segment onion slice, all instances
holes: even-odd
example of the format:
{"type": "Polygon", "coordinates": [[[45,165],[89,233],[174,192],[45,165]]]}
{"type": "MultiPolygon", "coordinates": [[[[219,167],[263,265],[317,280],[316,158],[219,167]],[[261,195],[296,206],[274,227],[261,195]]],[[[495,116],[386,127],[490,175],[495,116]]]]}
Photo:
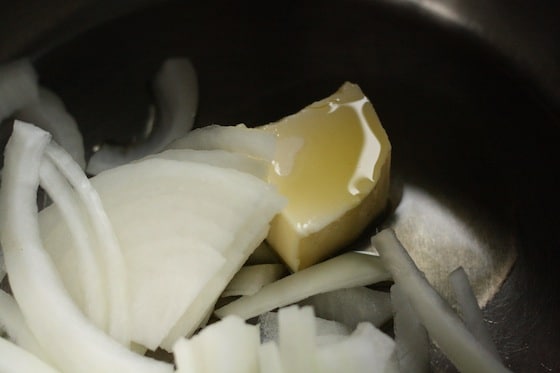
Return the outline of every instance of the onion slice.
{"type": "Polygon", "coordinates": [[[75,118],[68,112],[61,98],[52,91],[43,87],[39,87],[39,95],[37,100],[25,106],[14,115],[17,119],[33,124],[51,133],[54,140],[64,148],[70,154],[83,170],[86,164],[83,138],[75,118]]]}
{"type": "Polygon", "coordinates": [[[169,373],[173,371],[172,365],[137,355],[124,347],[97,328],[83,315],[69,296],[50,258],[45,251],[41,241],[37,217],[36,193],[39,185],[39,169],[51,136],[46,132],[32,125],[19,121],[15,121],[14,130],[7,144],[3,182],[0,191],[0,203],[2,207],[0,219],[0,231],[11,288],[31,331],[47,355],[61,370],[71,372],[140,372],[169,373]]]}
{"type": "Polygon", "coordinates": [[[166,145],[189,132],[193,126],[198,104],[198,85],[196,71],[188,58],[171,58],[164,61],[155,77],[153,88],[157,103],[158,113],[157,122],[149,136],[146,140],[128,147],[120,146],[103,145],[90,159],[87,168],[88,173],[95,175],[104,170],[125,164],[150,154],[156,153],[164,149],[166,145]]]}
{"type": "Polygon", "coordinates": [[[244,296],[216,310],[215,315],[220,318],[233,314],[248,319],[276,308],[289,305],[313,295],[343,288],[367,285],[378,282],[387,280],[391,277],[383,267],[379,258],[374,256],[365,256],[358,253],[348,252],[294,273],[263,287],[255,294],[248,296],[244,296]]]}
{"type": "Polygon", "coordinates": [[[14,342],[19,346],[46,362],[48,359],[43,350],[39,345],[36,339],[29,329],[25,321],[24,317],[15,300],[11,295],[0,289],[0,333],[3,328],[13,342],[14,342]]]}
{"type": "Polygon", "coordinates": [[[23,372],[44,373],[61,373],[43,361],[33,354],[11,342],[0,337],[0,356],[3,356],[0,360],[0,371],[4,373],[19,373],[23,372]]]}
{"type": "Polygon", "coordinates": [[[255,293],[264,286],[269,284],[283,277],[287,272],[287,268],[282,264],[259,264],[257,265],[251,265],[242,267],[235,275],[221,294],[222,297],[236,296],[251,295],[255,293]]]}
{"type": "Polygon", "coordinates": [[[360,322],[369,322],[378,327],[390,320],[393,314],[393,309],[389,293],[383,291],[373,290],[364,286],[340,289],[325,293],[317,294],[303,300],[298,304],[313,306],[316,316],[331,320],[335,320],[345,325],[353,330],[360,322]]]}
{"type": "Polygon", "coordinates": [[[36,72],[30,61],[26,57],[25,58],[0,66],[0,122],[7,118],[16,111],[24,107],[37,100],[39,95],[38,77],[36,72]]]}
{"type": "Polygon", "coordinates": [[[395,345],[398,365],[401,372],[420,373],[426,373],[430,371],[430,341],[426,330],[418,318],[407,297],[401,290],[399,285],[393,284],[390,291],[390,295],[394,310],[394,323],[395,345]]]}
{"type": "Polygon", "coordinates": [[[462,319],[466,326],[482,345],[497,358],[500,356],[496,346],[484,321],[482,313],[472,288],[467,274],[463,267],[459,267],[449,275],[449,280],[454,293],[456,302],[459,308],[459,312],[462,319]]]}
{"type": "Polygon", "coordinates": [[[463,372],[511,372],[491,352],[487,350],[465,326],[461,320],[451,307],[429,283],[422,272],[418,268],[391,228],[388,228],[371,237],[373,247],[379,252],[381,258],[387,269],[392,275],[395,283],[399,285],[408,298],[430,336],[441,350],[458,369],[463,372]]]}

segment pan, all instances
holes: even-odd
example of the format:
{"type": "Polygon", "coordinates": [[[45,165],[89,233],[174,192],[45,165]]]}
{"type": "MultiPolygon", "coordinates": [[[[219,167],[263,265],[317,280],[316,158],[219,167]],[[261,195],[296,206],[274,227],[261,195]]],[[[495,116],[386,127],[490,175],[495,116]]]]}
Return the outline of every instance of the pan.
{"type": "MultiPolygon", "coordinates": [[[[111,5],[79,0],[73,7],[53,1],[47,16],[38,16],[31,0],[27,12],[18,7],[1,16],[4,31],[0,40],[0,61],[31,56],[43,84],[57,92],[80,125],[88,154],[104,143],[126,144],[142,136],[152,100],[147,83],[163,59],[174,56],[190,57],[199,78],[199,105],[195,125],[244,123],[252,127],[274,121],[334,92],[345,81],[357,82],[372,101],[393,145],[392,194],[395,208],[381,225],[393,227],[428,277],[447,291],[442,274],[461,263],[473,276],[473,286],[491,333],[506,366],[517,372],[560,372],[560,321],[557,310],[560,305],[560,235],[558,213],[560,206],[557,147],[560,140],[560,28],[556,20],[560,7],[551,2],[452,1],[389,0],[307,1],[269,4],[252,1],[125,1],[111,5]]],[[[432,371],[452,372],[456,369],[435,349],[432,355],[432,371]]],[[[363,250],[379,225],[370,227],[350,248],[363,250]]]]}

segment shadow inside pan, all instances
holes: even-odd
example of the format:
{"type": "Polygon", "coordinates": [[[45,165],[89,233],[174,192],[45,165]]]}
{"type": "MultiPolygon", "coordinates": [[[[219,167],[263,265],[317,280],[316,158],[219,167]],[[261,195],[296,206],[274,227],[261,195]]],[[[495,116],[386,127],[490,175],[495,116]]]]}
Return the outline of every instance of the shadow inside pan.
{"type": "MultiPolygon", "coordinates": [[[[445,271],[464,264],[474,278],[475,289],[505,364],[515,371],[560,371],[560,360],[555,355],[560,349],[559,324],[555,309],[560,305],[559,236],[557,212],[560,205],[556,150],[559,139],[560,112],[543,104],[533,88],[517,69],[477,39],[450,24],[409,12],[387,2],[305,2],[297,5],[289,3],[275,9],[250,3],[217,3],[164,2],[94,28],[36,56],[41,81],[60,95],[83,129],[87,150],[105,142],[128,143],[142,133],[151,102],[148,82],[165,57],[184,56],[192,59],[199,75],[200,101],[197,126],[213,123],[259,125],[274,121],[334,92],[345,81],[357,82],[373,103],[393,144],[393,186],[400,195],[400,205],[385,224],[392,224],[428,277],[443,285],[445,271]]],[[[453,371],[452,367],[436,353],[433,360],[434,371],[453,371]]]]}

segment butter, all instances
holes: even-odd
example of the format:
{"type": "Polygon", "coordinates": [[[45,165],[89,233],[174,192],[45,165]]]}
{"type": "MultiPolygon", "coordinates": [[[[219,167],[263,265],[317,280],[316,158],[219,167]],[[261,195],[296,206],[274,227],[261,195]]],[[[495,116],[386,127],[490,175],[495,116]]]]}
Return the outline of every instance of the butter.
{"type": "Polygon", "coordinates": [[[269,179],[288,200],[287,206],[272,222],[267,241],[293,271],[298,271],[327,258],[356,238],[370,222],[384,210],[388,201],[391,148],[391,144],[370,101],[363,93],[358,85],[346,82],[334,94],[276,122],[260,127],[277,135],[279,144],[269,179]],[[294,157],[285,155],[296,152],[294,157]]]}

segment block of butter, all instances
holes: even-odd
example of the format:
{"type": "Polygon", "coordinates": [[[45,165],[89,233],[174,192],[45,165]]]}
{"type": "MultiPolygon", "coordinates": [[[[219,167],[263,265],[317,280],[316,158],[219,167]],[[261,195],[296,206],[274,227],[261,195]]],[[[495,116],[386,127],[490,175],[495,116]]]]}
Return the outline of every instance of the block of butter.
{"type": "Polygon", "coordinates": [[[259,127],[267,131],[271,131],[278,136],[278,148],[269,179],[288,200],[287,207],[273,220],[267,240],[293,272],[298,271],[329,257],[356,238],[370,222],[384,210],[388,202],[390,171],[391,145],[372,104],[356,84],[346,82],[334,94],[276,122],[259,127]],[[288,155],[295,153],[294,158],[288,155]]]}

